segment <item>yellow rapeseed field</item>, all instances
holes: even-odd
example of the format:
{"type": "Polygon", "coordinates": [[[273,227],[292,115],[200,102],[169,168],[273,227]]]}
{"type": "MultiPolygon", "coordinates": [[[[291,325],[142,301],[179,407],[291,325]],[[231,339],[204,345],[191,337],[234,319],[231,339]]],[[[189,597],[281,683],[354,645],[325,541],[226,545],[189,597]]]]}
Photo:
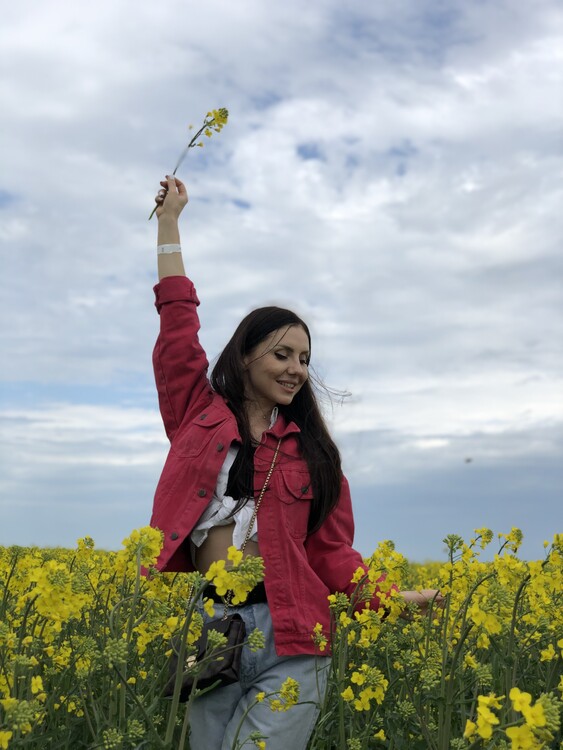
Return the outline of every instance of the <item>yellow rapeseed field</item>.
{"type": "MultiPolygon", "coordinates": [[[[361,750],[371,748],[398,750],[468,750],[475,748],[518,750],[560,747],[563,682],[563,535],[556,534],[540,560],[527,562],[517,557],[522,535],[518,529],[497,536],[499,549],[491,562],[480,561],[481,550],[493,543],[494,533],[480,528],[468,543],[454,535],[447,537],[448,559],[442,563],[411,565],[389,542],[382,542],[369,561],[369,576],[356,573],[357,590],[351,600],[340,594],[329,597],[333,618],[333,658],[329,688],[309,750],[361,750]],[[435,587],[445,595],[445,606],[425,617],[405,612],[393,586],[403,589],[435,587]],[[365,604],[372,585],[386,571],[386,611],[374,612],[365,604]]],[[[91,538],[79,539],[76,549],[0,548],[0,749],[153,748],[189,748],[189,713],[195,690],[187,704],[179,702],[180,678],[172,698],[161,696],[167,681],[172,638],[177,635],[189,657],[203,622],[195,604],[202,600],[208,612],[213,607],[203,594],[209,579],[241,601],[263,575],[261,558],[244,558],[232,548],[228,561],[215,562],[205,577],[198,574],[160,574],[151,569],[160,550],[161,533],[148,527],[133,531],[119,552],[97,551],[91,538]]],[[[275,694],[257,696],[274,710],[289,710],[299,699],[299,686],[288,679],[275,694]]],[[[237,738],[237,747],[267,748],[267,738],[237,738]]],[[[320,624],[310,634],[321,653],[328,645],[320,624]]],[[[255,631],[248,636],[252,649],[261,647],[261,634],[255,631]]],[[[218,638],[207,659],[216,658],[222,644],[218,638]]]]}

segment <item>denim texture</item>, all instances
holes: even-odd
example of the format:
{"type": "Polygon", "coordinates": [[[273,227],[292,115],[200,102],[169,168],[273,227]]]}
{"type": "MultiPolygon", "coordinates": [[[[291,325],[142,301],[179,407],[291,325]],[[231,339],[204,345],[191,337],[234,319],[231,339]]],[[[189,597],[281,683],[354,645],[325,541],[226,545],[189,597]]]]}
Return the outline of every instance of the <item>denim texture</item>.
{"type": "MultiPolygon", "coordinates": [[[[192,706],[190,718],[190,750],[235,750],[242,745],[252,732],[259,732],[265,739],[267,750],[305,750],[318,716],[320,704],[325,695],[330,657],[318,656],[278,656],[275,652],[273,630],[268,604],[261,603],[240,607],[232,607],[229,611],[239,613],[245,621],[247,635],[256,628],[263,632],[266,644],[264,649],[252,652],[247,646],[243,647],[240,682],[218,688],[196,699],[192,706]],[[260,692],[270,693],[279,690],[282,684],[289,676],[300,684],[299,703],[286,711],[280,712],[271,710],[267,702],[259,703],[243,718],[245,712],[260,692]]],[[[221,605],[216,605],[216,616],[220,616],[221,605]]],[[[253,743],[246,743],[245,747],[254,747],[253,743]]]]}

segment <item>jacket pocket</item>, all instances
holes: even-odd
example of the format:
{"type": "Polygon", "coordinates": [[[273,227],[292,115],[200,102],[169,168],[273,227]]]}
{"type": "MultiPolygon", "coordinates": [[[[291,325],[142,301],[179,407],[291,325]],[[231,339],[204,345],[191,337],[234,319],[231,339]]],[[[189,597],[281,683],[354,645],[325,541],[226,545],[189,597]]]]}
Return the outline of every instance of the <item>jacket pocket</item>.
{"type": "Polygon", "coordinates": [[[276,486],[276,493],[281,503],[281,509],[284,516],[286,526],[291,536],[298,539],[304,539],[307,534],[307,529],[313,496],[310,478],[308,473],[299,471],[286,471],[279,473],[279,480],[276,486]]]}
{"type": "Polygon", "coordinates": [[[198,456],[208,445],[213,437],[216,433],[216,427],[225,420],[211,417],[205,412],[204,412],[181,426],[172,443],[172,447],[175,454],[184,458],[192,458],[198,456]]]}

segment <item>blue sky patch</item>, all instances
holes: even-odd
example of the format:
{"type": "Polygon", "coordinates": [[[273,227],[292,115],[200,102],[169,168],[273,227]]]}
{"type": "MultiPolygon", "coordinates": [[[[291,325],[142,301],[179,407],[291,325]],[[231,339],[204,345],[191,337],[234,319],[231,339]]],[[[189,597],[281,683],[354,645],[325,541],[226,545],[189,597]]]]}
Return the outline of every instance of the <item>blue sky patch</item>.
{"type": "Polygon", "coordinates": [[[237,199],[233,199],[232,202],[236,207],[244,210],[248,210],[251,208],[251,204],[248,202],[243,200],[237,199]]]}
{"type": "Polygon", "coordinates": [[[7,206],[15,202],[17,198],[16,194],[11,193],[0,188],[0,208],[7,206]]]}
{"type": "Polygon", "coordinates": [[[300,158],[304,160],[320,160],[324,161],[325,157],[323,152],[317,144],[313,142],[306,143],[300,144],[297,147],[297,152],[300,158]]]}

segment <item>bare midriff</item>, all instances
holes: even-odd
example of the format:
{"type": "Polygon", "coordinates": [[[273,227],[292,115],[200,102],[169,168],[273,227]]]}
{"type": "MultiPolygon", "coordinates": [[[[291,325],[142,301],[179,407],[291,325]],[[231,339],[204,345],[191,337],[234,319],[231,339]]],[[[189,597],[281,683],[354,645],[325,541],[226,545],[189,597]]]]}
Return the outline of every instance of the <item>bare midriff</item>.
{"type": "MultiPolygon", "coordinates": [[[[205,574],[212,563],[222,559],[227,561],[227,552],[229,547],[233,545],[233,532],[235,527],[234,523],[224,526],[218,526],[210,528],[207,538],[200,547],[196,549],[196,566],[199,572],[205,574]]],[[[259,555],[259,548],[258,543],[249,540],[245,545],[244,556],[250,555],[255,556],[259,555]]]]}

